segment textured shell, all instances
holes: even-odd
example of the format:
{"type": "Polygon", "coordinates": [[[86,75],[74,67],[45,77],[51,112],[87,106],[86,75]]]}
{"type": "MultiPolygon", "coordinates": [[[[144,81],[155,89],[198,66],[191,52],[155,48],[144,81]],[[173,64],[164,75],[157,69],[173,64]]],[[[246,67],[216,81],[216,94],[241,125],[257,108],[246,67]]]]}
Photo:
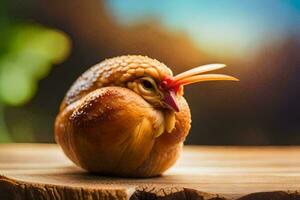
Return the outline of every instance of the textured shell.
{"type": "Polygon", "coordinates": [[[152,76],[158,82],[163,78],[167,76],[173,76],[171,70],[164,64],[160,62],[155,59],[152,59],[146,56],[134,55],[130,55],[126,56],[123,56],[107,59],[92,67],[81,75],[75,82],[67,93],[67,94],[62,104],[61,109],[70,104],[76,101],[91,91],[101,87],[110,86],[125,86],[127,81],[131,81],[137,78],[145,76],[152,76]]]}
{"type": "Polygon", "coordinates": [[[165,109],[157,109],[137,93],[127,87],[128,83],[139,77],[147,76],[151,76],[159,83],[162,79],[172,76],[171,70],[157,60],[142,56],[122,56],[106,60],[92,67],[81,76],[77,80],[70,89],[63,101],[55,122],[55,139],[60,145],[67,156],[76,164],[86,170],[104,175],[112,175],[128,177],[148,177],[160,175],[166,170],[174,164],[178,157],[185,139],[189,132],[191,120],[190,111],[188,105],[183,96],[178,96],[177,100],[181,111],[174,113],[175,117],[175,127],[171,132],[167,131],[163,125],[166,124],[167,114],[165,109]]]}

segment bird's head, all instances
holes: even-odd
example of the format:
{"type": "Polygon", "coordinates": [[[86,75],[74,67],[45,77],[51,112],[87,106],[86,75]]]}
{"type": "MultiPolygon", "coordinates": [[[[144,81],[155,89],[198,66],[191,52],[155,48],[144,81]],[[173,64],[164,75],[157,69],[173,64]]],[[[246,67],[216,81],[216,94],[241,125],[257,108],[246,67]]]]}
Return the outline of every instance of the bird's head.
{"type": "Polygon", "coordinates": [[[223,80],[230,81],[239,81],[235,77],[219,74],[203,74],[203,73],[218,69],[225,67],[225,64],[211,64],[207,65],[201,66],[188,70],[173,77],[171,73],[164,73],[159,76],[153,76],[153,74],[145,73],[145,76],[139,77],[132,81],[128,82],[127,86],[141,96],[153,106],[171,110],[176,112],[180,112],[180,108],[177,102],[177,98],[183,95],[183,87],[190,84],[195,83],[207,81],[219,81],[223,80]]]}
{"type": "Polygon", "coordinates": [[[61,109],[79,99],[96,88],[111,86],[115,86],[126,87],[130,89],[147,101],[153,108],[163,111],[166,130],[169,132],[172,131],[175,125],[175,113],[181,110],[179,103],[183,92],[184,86],[194,83],[209,81],[215,81],[226,80],[235,81],[239,80],[231,76],[219,74],[206,74],[206,72],[223,68],[225,64],[212,64],[196,67],[174,76],[171,70],[164,64],[154,59],[152,59],[146,56],[131,55],[108,59],[96,65],[80,76],[76,82],[71,88],[67,94],[61,109]]]}

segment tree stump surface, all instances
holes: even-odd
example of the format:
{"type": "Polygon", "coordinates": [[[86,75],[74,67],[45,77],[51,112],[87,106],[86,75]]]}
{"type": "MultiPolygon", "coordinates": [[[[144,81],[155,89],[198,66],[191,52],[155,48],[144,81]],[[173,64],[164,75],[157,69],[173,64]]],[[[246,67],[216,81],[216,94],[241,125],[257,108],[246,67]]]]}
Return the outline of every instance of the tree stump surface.
{"type": "Polygon", "coordinates": [[[300,200],[300,154],[300,147],[228,147],[186,146],[177,164],[160,177],[141,179],[130,179],[114,177],[105,177],[88,173],[77,167],[66,158],[59,147],[53,144],[1,144],[0,149],[0,199],[6,200],[15,199],[86,199],[90,200],[101,199],[114,200],[114,199],[147,200],[157,199],[162,200],[172,199],[189,200],[197,199],[202,200],[232,199],[247,200],[300,200]]]}

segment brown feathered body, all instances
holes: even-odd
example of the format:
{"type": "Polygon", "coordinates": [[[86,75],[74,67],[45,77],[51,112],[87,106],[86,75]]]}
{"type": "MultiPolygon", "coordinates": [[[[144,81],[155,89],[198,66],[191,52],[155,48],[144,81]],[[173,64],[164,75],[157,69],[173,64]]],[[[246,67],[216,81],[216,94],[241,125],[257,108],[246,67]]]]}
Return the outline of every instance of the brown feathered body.
{"type": "Polygon", "coordinates": [[[183,96],[178,96],[177,101],[180,108],[180,112],[173,112],[165,108],[151,104],[144,98],[131,89],[131,84],[135,79],[145,76],[151,76],[158,82],[167,76],[173,77],[171,70],[163,64],[156,60],[142,56],[122,56],[106,60],[92,67],[81,76],[76,81],[68,92],[61,105],[55,124],[55,138],[57,142],[62,148],[66,155],[77,165],[91,172],[95,172],[104,175],[110,175],[130,177],[148,177],[160,175],[175,163],[181,151],[185,139],[189,131],[191,119],[189,107],[183,96]],[[171,129],[169,128],[173,118],[175,119],[175,125],[171,129]]]}

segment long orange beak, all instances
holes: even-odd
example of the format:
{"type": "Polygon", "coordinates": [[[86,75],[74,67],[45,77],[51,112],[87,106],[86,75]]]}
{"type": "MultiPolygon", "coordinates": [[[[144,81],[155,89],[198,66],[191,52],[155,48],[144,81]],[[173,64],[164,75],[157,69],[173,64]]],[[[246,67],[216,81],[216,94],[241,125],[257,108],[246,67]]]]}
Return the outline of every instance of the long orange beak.
{"type": "Polygon", "coordinates": [[[221,80],[230,81],[240,81],[236,78],[231,76],[220,74],[202,74],[209,71],[220,69],[226,67],[226,65],[224,64],[210,64],[208,65],[200,66],[187,71],[179,74],[174,77],[174,81],[170,84],[170,87],[174,87],[180,85],[188,85],[194,83],[209,81],[223,81],[221,80]]]}
{"type": "Polygon", "coordinates": [[[194,83],[209,81],[239,81],[238,79],[232,76],[225,75],[221,74],[201,74],[203,73],[214,70],[220,69],[226,67],[226,65],[224,64],[208,64],[210,65],[205,65],[194,68],[179,74],[172,78],[166,78],[163,82],[163,83],[162,87],[165,88],[166,93],[165,94],[165,103],[172,109],[177,112],[180,110],[178,104],[176,100],[176,95],[180,87],[194,83]]]}

